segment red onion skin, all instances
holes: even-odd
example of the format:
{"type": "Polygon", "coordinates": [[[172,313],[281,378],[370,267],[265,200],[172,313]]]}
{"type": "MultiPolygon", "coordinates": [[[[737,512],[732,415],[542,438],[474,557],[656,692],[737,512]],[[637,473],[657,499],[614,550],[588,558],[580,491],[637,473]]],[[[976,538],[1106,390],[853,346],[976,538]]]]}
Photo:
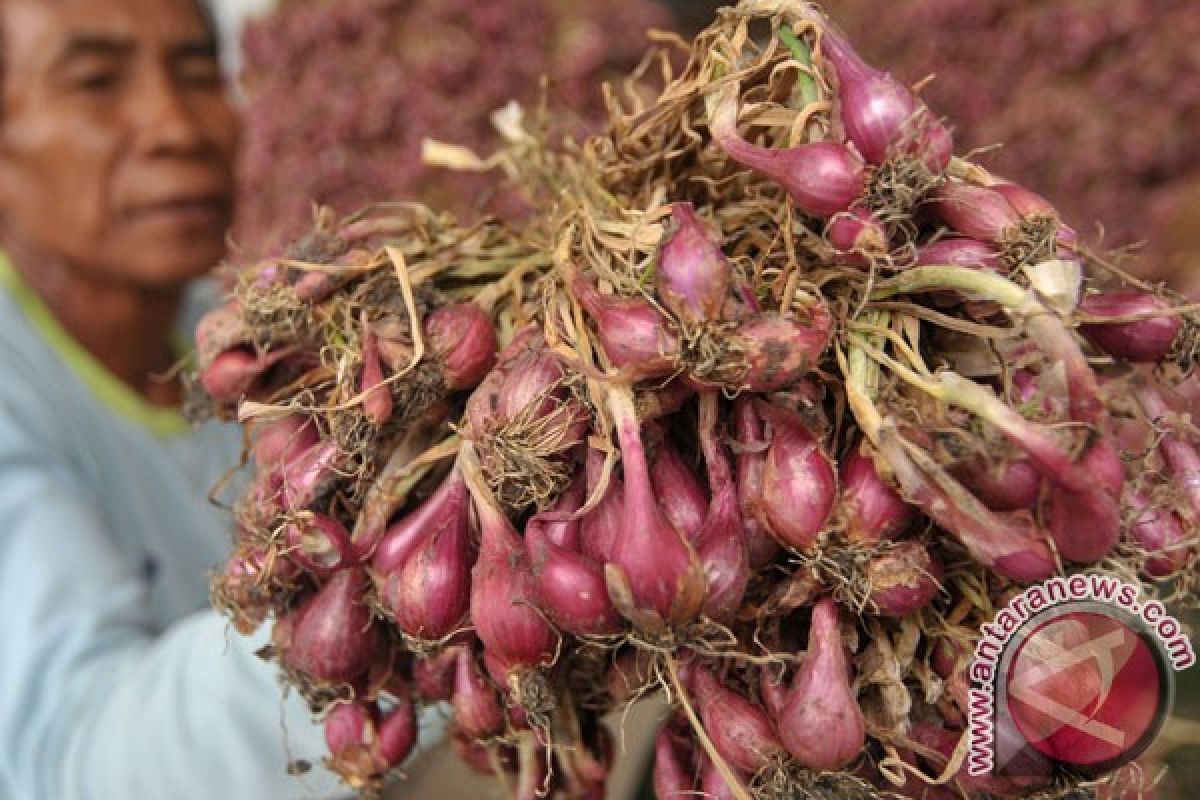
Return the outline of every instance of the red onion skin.
{"type": "MultiPolygon", "coordinates": [[[[706,759],[701,771],[701,796],[708,800],[738,800],[738,795],[729,785],[719,768],[712,762],[706,759]]],[[[736,775],[737,779],[744,782],[744,776],[736,775]]]]}
{"type": "Polygon", "coordinates": [[[686,324],[701,324],[718,318],[730,289],[732,270],[724,254],[700,221],[691,203],[676,203],[671,206],[672,224],[660,247],[658,268],[656,273],[658,294],[666,306],[686,324]]]}
{"type": "Polygon", "coordinates": [[[601,347],[612,365],[627,372],[632,378],[641,379],[665,378],[678,371],[678,359],[680,347],[677,337],[667,329],[665,318],[649,303],[643,300],[601,294],[586,278],[576,273],[570,283],[571,292],[593,320],[601,347]]]}
{"type": "Polygon", "coordinates": [[[742,520],[730,462],[716,432],[718,400],[714,393],[701,396],[699,407],[699,436],[706,463],[712,498],[702,527],[694,542],[698,558],[705,575],[705,595],[701,610],[709,617],[723,623],[731,623],[739,610],[750,578],[750,570],[742,520]]]}
{"type": "Polygon", "coordinates": [[[811,769],[840,770],[858,757],[865,747],[865,732],[863,715],[850,689],[846,658],[838,624],[839,611],[835,602],[826,596],[814,606],[806,658],[798,669],[788,702],[776,722],[781,742],[800,764],[811,769]]]}
{"type": "Polygon", "coordinates": [[[458,649],[448,648],[438,653],[418,658],[413,661],[413,683],[419,697],[427,702],[450,702],[454,691],[458,658],[458,649]]]}
{"type": "Polygon", "coordinates": [[[582,507],[586,497],[586,476],[578,475],[549,510],[535,514],[525,525],[526,540],[533,532],[559,547],[570,551],[581,552],[580,521],[571,517],[582,507]]]}
{"type": "Polygon", "coordinates": [[[297,614],[291,636],[291,640],[283,650],[283,658],[289,666],[316,680],[332,683],[348,683],[364,674],[374,661],[381,642],[380,628],[364,598],[367,582],[366,574],[360,569],[348,569],[337,572],[303,607],[292,613],[297,614]]]}
{"type": "Polygon", "coordinates": [[[1000,255],[992,246],[971,238],[953,237],[917,247],[915,266],[961,266],[997,272],[1001,270],[1000,255]]]}
{"type": "Polygon", "coordinates": [[[378,574],[388,574],[402,569],[418,546],[425,541],[440,522],[452,518],[466,519],[469,512],[467,489],[460,473],[456,470],[447,476],[437,490],[417,508],[393,523],[377,535],[368,530],[356,530],[354,542],[359,554],[373,554],[372,567],[378,574]]]}
{"type": "Polygon", "coordinates": [[[385,713],[379,725],[378,751],[383,761],[389,768],[399,766],[412,751],[416,743],[418,732],[416,713],[411,698],[402,695],[395,706],[385,713]]]}
{"type": "Polygon", "coordinates": [[[252,450],[256,464],[263,470],[275,470],[296,456],[318,443],[318,433],[315,425],[310,418],[298,415],[289,415],[267,422],[254,423],[251,429],[252,450]]]}
{"type": "Polygon", "coordinates": [[[822,450],[818,441],[794,413],[760,402],[757,409],[771,425],[773,432],[764,467],[762,481],[761,522],[783,545],[802,550],[813,546],[823,529],[837,497],[837,480],[831,461],[822,450]]]}
{"type": "Polygon", "coordinates": [[[1146,496],[1141,492],[1130,490],[1126,495],[1126,506],[1134,511],[1128,529],[1129,537],[1149,554],[1143,567],[1144,574],[1153,579],[1162,579],[1171,576],[1186,566],[1190,549],[1185,543],[1188,539],[1185,527],[1179,515],[1170,509],[1153,507],[1146,496]]]}
{"type": "Polygon", "coordinates": [[[1046,513],[1050,530],[1060,555],[1066,560],[1077,563],[1096,563],[1109,553],[1119,540],[1121,529],[1121,509],[1118,501],[1124,481],[1124,470],[1119,454],[1108,438],[1097,438],[1079,461],[1079,471],[1092,477],[1093,483],[1082,490],[1057,486],[1049,494],[1046,513]]]}
{"type": "Polygon", "coordinates": [[[340,454],[336,443],[332,441],[323,441],[296,456],[284,466],[281,474],[282,482],[282,494],[286,507],[293,512],[307,509],[313,502],[332,472],[334,465],[340,454]]]}
{"type": "Polygon", "coordinates": [[[1033,508],[1037,502],[1043,481],[1042,476],[1027,457],[1002,462],[992,467],[980,461],[958,465],[954,470],[955,476],[973,492],[985,506],[994,511],[1012,511],[1033,508]]]}
{"type": "Polygon", "coordinates": [[[423,329],[432,350],[441,365],[441,374],[447,389],[456,390],[473,388],[479,384],[496,363],[497,339],[492,321],[484,310],[474,303],[460,303],[442,307],[429,314],[424,321],[423,329]]]}
{"type": "Polygon", "coordinates": [[[235,403],[249,393],[268,366],[263,360],[244,347],[239,346],[227,350],[214,357],[211,362],[200,370],[199,376],[201,384],[210,397],[218,403],[227,404],[235,403]]]}
{"type": "MultiPolygon", "coordinates": [[[[1189,441],[1182,438],[1174,431],[1168,430],[1158,439],[1158,449],[1180,491],[1190,504],[1193,520],[1200,519],[1200,450],[1189,441]]],[[[1155,387],[1141,383],[1135,391],[1145,416],[1151,421],[1169,422],[1171,410],[1164,395],[1155,387]]]]}
{"type": "Polygon", "coordinates": [[[383,762],[379,739],[379,710],[375,703],[352,702],[337,704],[325,720],[324,726],[326,743],[330,753],[327,765],[353,786],[360,786],[382,775],[389,766],[383,762]]]}
{"type": "Polygon", "coordinates": [[[682,754],[667,726],[663,726],[656,735],[653,777],[655,796],[659,800],[686,800],[694,796],[695,782],[694,771],[686,754],[682,754]]]}
{"type": "Polygon", "coordinates": [[[741,606],[750,577],[750,571],[741,518],[734,486],[731,479],[715,492],[705,523],[695,540],[696,553],[705,577],[705,594],[701,609],[709,618],[726,623],[732,622],[741,606]]]}
{"type": "Polygon", "coordinates": [[[628,582],[633,600],[639,610],[651,611],[672,626],[689,622],[699,610],[703,598],[704,578],[694,550],[684,537],[663,514],[653,493],[639,424],[630,394],[620,390],[610,393],[610,403],[622,457],[624,476],[624,524],[616,539],[611,564],[619,568],[628,582]]]}
{"type": "MultiPolygon", "coordinates": [[[[584,555],[599,563],[613,562],[617,539],[623,523],[625,512],[624,489],[623,483],[615,473],[610,474],[604,496],[596,507],[580,520],[581,549],[584,555]]],[[[589,497],[598,485],[605,457],[599,450],[589,449],[585,464],[589,497]]]]}
{"type": "Polygon", "coordinates": [[[944,573],[941,564],[922,543],[910,540],[896,543],[894,547],[872,558],[865,571],[871,590],[869,598],[872,608],[882,616],[903,617],[929,605],[936,596],[944,573]]]}
{"type": "Polygon", "coordinates": [[[778,673],[776,666],[762,666],[760,670],[760,678],[759,687],[764,706],[770,719],[778,719],[786,706],[791,694],[789,675],[785,673],[778,673]]]}
{"type": "Polygon", "coordinates": [[[550,351],[543,346],[523,353],[515,359],[507,372],[499,390],[498,408],[500,420],[512,420],[533,407],[537,408],[536,415],[543,416],[552,413],[555,408],[555,398],[563,373],[561,365],[550,351]]]}
{"type": "Polygon", "coordinates": [[[609,597],[602,565],[578,552],[555,544],[541,528],[527,527],[525,537],[532,564],[539,606],[562,631],[578,636],[613,634],[623,629],[622,621],[609,597]]]}
{"type": "Polygon", "coordinates": [[[1008,232],[1020,225],[1021,217],[1004,196],[993,189],[964,183],[950,182],[934,191],[934,208],[943,220],[952,228],[966,237],[993,244],[1002,244],[1008,232]]]}
{"type": "Polygon", "coordinates": [[[470,612],[478,636],[487,652],[503,662],[511,670],[540,667],[551,662],[557,653],[559,637],[537,608],[537,589],[526,549],[505,515],[491,506],[486,497],[476,494],[475,507],[481,530],[481,551],[471,577],[470,612]]]}
{"type": "Polygon", "coordinates": [[[457,648],[454,687],[452,702],[455,723],[460,731],[472,739],[484,739],[502,732],[504,728],[504,715],[498,692],[488,679],[483,675],[469,649],[465,646],[457,648]]]}
{"type": "Polygon", "coordinates": [[[831,245],[842,255],[844,260],[850,260],[854,263],[868,263],[870,259],[880,257],[886,254],[889,248],[889,238],[883,224],[874,213],[863,209],[855,208],[835,215],[827,226],[826,235],[831,245]],[[851,258],[845,259],[848,254],[851,258]]]}
{"type": "MultiPolygon", "coordinates": [[[[1158,363],[1168,356],[1183,327],[1182,318],[1176,314],[1130,322],[1081,324],[1079,332],[1097,348],[1116,358],[1135,363],[1158,363]]],[[[1077,309],[1085,315],[1103,317],[1118,317],[1170,310],[1170,304],[1155,295],[1134,290],[1115,290],[1084,295],[1077,309]]]]}
{"type": "Polygon", "coordinates": [[[699,714],[716,750],[729,765],[742,773],[755,774],[783,753],[783,747],[773,729],[770,719],[762,708],[721,684],[707,667],[701,667],[694,673],[692,689],[699,714]]]}
{"type": "Polygon", "coordinates": [[[947,167],[953,148],[949,133],[939,121],[934,118],[910,90],[890,75],[868,66],[839,32],[825,26],[821,31],[820,52],[833,66],[838,78],[839,111],[848,138],[870,163],[881,164],[898,155],[916,155],[934,172],[939,174],[947,167]]]}
{"type": "Polygon", "coordinates": [[[1045,541],[1045,533],[1027,512],[991,512],[971,493],[951,479],[937,479],[934,472],[923,473],[894,431],[878,436],[875,443],[893,470],[907,500],[919,508],[966,547],[974,560],[1016,583],[1028,583],[1046,579],[1057,571],[1056,561],[1045,541]]]}
{"type": "Polygon", "coordinates": [[[988,187],[1005,197],[1017,212],[1023,216],[1047,216],[1057,219],[1059,214],[1049,201],[1021,185],[1006,181],[999,181],[989,185],[988,187]]]}
{"type": "Polygon", "coordinates": [[[735,437],[738,447],[736,475],[738,500],[744,527],[744,536],[749,564],[752,569],[757,570],[771,562],[780,550],[779,544],[759,521],[761,514],[762,475],[766,459],[765,452],[767,444],[764,438],[762,422],[752,401],[743,395],[734,402],[733,413],[735,437]]]}
{"type": "Polygon", "coordinates": [[[811,308],[808,324],[770,312],[757,314],[740,323],[733,335],[736,343],[750,363],[737,388],[743,388],[756,393],[774,392],[794,385],[815,368],[830,341],[833,327],[833,318],[827,306],[819,301],[811,308]]]}
{"type": "Polygon", "coordinates": [[[292,521],[285,527],[283,536],[288,557],[306,570],[320,577],[326,577],[336,571],[357,564],[348,532],[339,521],[324,514],[314,514],[310,518],[292,521]]]}
{"type": "Polygon", "coordinates": [[[908,505],[893,488],[880,478],[871,455],[865,451],[866,443],[861,442],[852,448],[840,465],[841,503],[845,516],[845,535],[849,540],[869,544],[893,539],[902,534],[915,517],[915,509],[908,505]]]}
{"type": "Polygon", "coordinates": [[[362,402],[364,414],[376,428],[380,428],[390,419],[393,412],[393,400],[389,386],[385,382],[385,378],[378,348],[377,338],[366,323],[365,314],[363,319],[364,337],[362,348],[363,363],[360,379],[360,392],[366,394],[362,402]]]}
{"type": "Polygon", "coordinates": [[[471,588],[471,573],[474,557],[467,516],[464,509],[459,513],[449,514],[431,522],[422,540],[410,553],[399,567],[385,571],[375,569],[375,581],[379,599],[400,631],[418,641],[436,642],[451,634],[463,624],[470,604],[471,588]]]}
{"type": "MultiPolygon", "coordinates": [[[[1019,780],[994,774],[979,776],[969,776],[965,765],[957,772],[953,782],[962,791],[971,796],[981,793],[1003,797],[1018,797],[1028,793],[1027,789],[1044,782],[1048,778],[1052,768],[1049,761],[1035,755],[1031,748],[1022,748],[1020,774],[1029,776],[1019,780]]],[[[943,755],[943,759],[928,759],[933,772],[941,772],[946,761],[954,751],[963,732],[948,730],[930,722],[918,721],[912,724],[910,736],[915,742],[943,755]]],[[[1001,729],[1009,726],[997,726],[1001,729]]]]}
{"type": "Polygon", "coordinates": [[[736,101],[719,110],[712,124],[712,133],[719,146],[737,163],[761,173],[781,186],[801,211],[808,215],[824,219],[849,208],[864,192],[865,180],[862,165],[845,146],[831,142],[810,143],[787,149],[774,149],[758,147],[744,140],[736,131],[736,101]]]}
{"type": "Polygon", "coordinates": [[[709,504],[709,499],[703,485],[675,448],[668,442],[664,442],[656,454],[651,472],[653,487],[663,513],[675,528],[687,538],[694,541],[704,523],[709,504]]]}

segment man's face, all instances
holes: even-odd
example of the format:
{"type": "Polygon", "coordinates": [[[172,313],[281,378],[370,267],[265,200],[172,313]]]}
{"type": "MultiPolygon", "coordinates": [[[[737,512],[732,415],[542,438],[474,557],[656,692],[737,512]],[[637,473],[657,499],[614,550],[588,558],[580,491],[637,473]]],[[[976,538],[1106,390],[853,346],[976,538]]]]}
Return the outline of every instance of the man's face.
{"type": "Polygon", "coordinates": [[[233,163],[238,124],[226,98],[212,37],[192,0],[3,0],[0,4],[5,75],[0,113],[0,218],[12,237],[33,252],[60,258],[89,277],[158,289],[174,288],[220,260],[232,211],[233,163]]]}

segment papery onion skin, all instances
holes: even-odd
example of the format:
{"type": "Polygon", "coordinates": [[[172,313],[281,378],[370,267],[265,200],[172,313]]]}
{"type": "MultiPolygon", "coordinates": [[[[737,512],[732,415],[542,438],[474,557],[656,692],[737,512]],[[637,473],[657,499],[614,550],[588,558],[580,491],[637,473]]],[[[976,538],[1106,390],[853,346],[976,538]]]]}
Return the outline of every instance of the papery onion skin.
{"type": "Polygon", "coordinates": [[[430,341],[431,349],[440,362],[443,381],[448,389],[455,390],[472,388],[478,385],[495,364],[498,345],[494,326],[485,311],[474,303],[460,303],[435,309],[426,319],[423,328],[430,341]]]}
{"type": "Polygon", "coordinates": [[[897,543],[891,548],[873,557],[867,566],[865,572],[870,590],[869,603],[878,614],[890,617],[903,617],[929,605],[937,595],[943,574],[942,565],[924,544],[910,540],[897,543]]]}

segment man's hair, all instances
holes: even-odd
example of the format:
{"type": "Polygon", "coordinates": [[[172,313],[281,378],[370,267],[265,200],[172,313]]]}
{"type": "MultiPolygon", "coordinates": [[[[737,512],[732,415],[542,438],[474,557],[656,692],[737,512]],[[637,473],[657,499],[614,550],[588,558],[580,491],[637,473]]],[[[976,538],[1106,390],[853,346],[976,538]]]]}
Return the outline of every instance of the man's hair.
{"type": "MultiPolygon", "coordinates": [[[[219,52],[221,45],[221,40],[218,23],[213,9],[209,0],[192,0],[193,5],[199,13],[203,23],[211,35],[215,46],[219,52]]],[[[3,16],[0,14],[0,120],[3,116],[3,103],[5,79],[7,73],[5,56],[6,48],[4,47],[6,34],[3,28],[3,16]]],[[[0,10],[3,7],[5,0],[0,0],[0,10]]]]}

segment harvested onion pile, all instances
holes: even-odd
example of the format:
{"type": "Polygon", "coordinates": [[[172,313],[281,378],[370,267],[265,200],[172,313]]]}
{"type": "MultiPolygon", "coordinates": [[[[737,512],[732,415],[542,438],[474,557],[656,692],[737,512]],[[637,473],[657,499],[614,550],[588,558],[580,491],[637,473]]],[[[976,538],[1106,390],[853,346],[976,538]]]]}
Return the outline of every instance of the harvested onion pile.
{"type": "Polygon", "coordinates": [[[664,52],[665,89],[653,104],[615,102],[608,134],[556,149],[545,144],[553,120],[497,116],[508,146],[486,162],[445,144],[426,148],[440,162],[502,166],[536,211],[518,228],[485,221],[467,228],[417,205],[381,205],[343,222],[326,216],[283,256],[242,269],[234,296],[201,326],[199,379],[213,409],[244,421],[256,478],[237,506],[238,549],[214,584],[214,599],[245,632],[274,617],[272,657],[325,720],[331,765],[354,787],[374,791],[414,747],[416,706],[448,702],[458,753],[518,796],[600,797],[616,746],[601,716],[657,692],[674,710],[657,737],[654,783],[660,797],[874,797],[885,791],[921,798],[927,778],[1001,796],[1065,796],[1084,780],[1043,760],[1024,779],[970,778],[961,766],[967,659],[979,629],[1020,585],[1078,569],[1112,573],[1180,603],[1193,600],[1200,436],[1187,410],[1195,404],[1196,308],[1084,251],[1045,200],[954,156],[949,130],[905,87],[867,65],[814,8],[797,0],[746,0],[683,47],[691,57],[678,75],[664,52]]]}

